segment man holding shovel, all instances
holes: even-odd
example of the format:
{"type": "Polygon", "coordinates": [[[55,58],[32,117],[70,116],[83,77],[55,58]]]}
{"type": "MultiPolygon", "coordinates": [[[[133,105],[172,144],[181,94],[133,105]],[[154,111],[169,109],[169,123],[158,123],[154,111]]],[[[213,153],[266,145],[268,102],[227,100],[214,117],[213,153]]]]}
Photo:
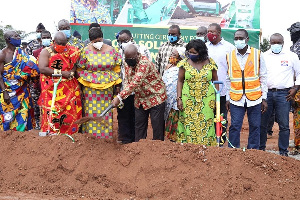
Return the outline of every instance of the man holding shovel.
{"type": "Polygon", "coordinates": [[[165,126],[164,122],[165,100],[167,99],[165,86],[163,81],[157,70],[152,62],[148,60],[146,56],[141,55],[138,51],[137,47],[133,44],[128,44],[124,50],[125,60],[125,76],[123,84],[124,88],[118,95],[118,96],[113,99],[112,104],[115,108],[119,104],[121,100],[125,99],[133,93],[131,92],[135,92],[134,102],[135,108],[135,140],[136,142],[147,137],[147,130],[149,114],[150,114],[151,122],[153,130],[153,140],[164,140],[164,132],[165,126]]]}
{"type": "Polygon", "coordinates": [[[50,47],[46,47],[40,54],[39,61],[39,67],[41,74],[40,81],[41,79],[41,96],[39,100],[39,103],[42,109],[41,131],[50,134],[57,134],[61,133],[70,135],[78,132],[78,124],[73,123],[82,117],[82,107],[80,95],[80,89],[78,81],[74,76],[76,69],[75,64],[79,57],[80,52],[79,52],[78,48],[67,45],[67,39],[64,33],[59,31],[55,34],[53,43],[50,47]]]}

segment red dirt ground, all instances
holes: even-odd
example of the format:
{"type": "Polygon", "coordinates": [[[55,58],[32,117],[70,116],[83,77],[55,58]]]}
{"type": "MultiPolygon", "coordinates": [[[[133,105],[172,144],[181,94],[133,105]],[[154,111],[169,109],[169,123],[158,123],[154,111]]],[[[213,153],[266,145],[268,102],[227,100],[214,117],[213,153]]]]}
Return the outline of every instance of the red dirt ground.
{"type": "MultiPolygon", "coordinates": [[[[117,144],[115,139],[107,140],[96,139],[91,136],[83,134],[74,135],[75,143],[68,137],[61,135],[57,136],[39,137],[37,131],[33,130],[25,133],[8,131],[0,133],[0,199],[30,199],[34,200],[47,199],[157,199],[282,199],[299,199],[300,193],[300,161],[287,157],[283,157],[272,153],[255,150],[247,150],[211,147],[206,147],[188,144],[183,145],[166,141],[151,141],[151,132],[148,138],[139,142],[125,145],[117,144]]],[[[277,149],[278,127],[274,126],[275,136],[268,141],[268,149],[277,149]]],[[[241,147],[246,146],[248,126],[245,119],[241,139],[241,147]]],[[[114,124],[114,133],[116,137],[117,123],[115,119],[114,124]]]]}

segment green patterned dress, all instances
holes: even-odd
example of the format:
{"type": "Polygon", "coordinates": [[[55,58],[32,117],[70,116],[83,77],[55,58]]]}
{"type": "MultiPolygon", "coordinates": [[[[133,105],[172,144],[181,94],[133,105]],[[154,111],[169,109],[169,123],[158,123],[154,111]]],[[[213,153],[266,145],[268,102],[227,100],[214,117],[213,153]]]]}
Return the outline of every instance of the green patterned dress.
{"type": "Polygon", "coordinates": [[[201,70],[198,70],[189,64],[186,58],[176,65],[185,68],[185,79],[183,84],[182,93],[183,111],[179,111],[179,118],[177,134],[178,134],[177,141],[181,143],[189,143],[205,145],[212,146],[216,146],[216,139],[214,123],[215,95],[214,90],[210,83],[212,80],[212,70],[217,70],[217,66],[211,58],[209,64],[203,66],[201,70]]]}

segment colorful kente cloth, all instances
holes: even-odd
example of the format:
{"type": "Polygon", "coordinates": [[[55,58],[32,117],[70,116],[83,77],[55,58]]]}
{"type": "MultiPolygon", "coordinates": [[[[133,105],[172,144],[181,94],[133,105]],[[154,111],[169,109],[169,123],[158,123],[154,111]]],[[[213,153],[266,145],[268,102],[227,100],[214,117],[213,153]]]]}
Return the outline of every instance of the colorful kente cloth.
{"type": "MultiPolygon", "coordinates": [[[[57,133],[68,134],[70,135],[78,132],[78,125],[74,123],[74,122],[82,117],[82,107],[80,95],[80,86],[78,82],[75,78],[70,79],[62,78],[62,81],[58,84],[54,106],[54,110],[58,113],[52,113],[52,122],[50,128],[50,133],[57,133]]],[[[48,129],[49,121],[49,114],[51,107],[53,93],[54,87],[54,82],[57,82],[59,78],[54,78],[41,74],[40,78],[41,82],[41,97],[39,100],[39,104],[42,108],[42,112],[41,131],[45,133],[48,129]]],[[[62,71],[69,71],[73,69],[74,65],[78,59],[80,54],[78,48],[71,46],[67,46],[67,51],[63,53],[54,53],[50,47],[46,48],[50,54],[49,64],[49,68],[61,68],[62,71]],[[58,64],[59,61],[61,65],[58,64]]]]}
{"type": "Polygon", "coordinates": [[[84,46],[84,42],[83,44],[82,40],[78,39],[78,38],[71,35],[71,37],[69,39],[67,44],[71,46],[77,47],[79,50],[82,50],[84,46]]]}
{"type": "MultiPolygon", "coordinates": [[[[116,49],[112,49],[106,52],[91,51],[87,46],[83,51],[80,58],[79,63],[81,69],[79,69],[79,77],[78,81],[83,85],[83,96],[84,100],[83,104],[84,110],[84,115],[88,117],[99,117],[102,112],[110,105],[113,97],[113,86],[122,82],[119,77],[118,72],[120,72],[121,59],[120,55],[116,49]]],[[[104,119],[109,126],[92,121],[93,122],[88,122],[82,125],[82,129],[83,133],[87,133],[92,134],[98,138],[112,138],[113,133],[112,130],[112,110],[104,116],[104,119]]]]}
{"type": "Polygon", "coordinates": [[[177,142],[184,143],[189,143],[205,145],[209,145],[213,146],[216,145],[216,138],[214,124],[215,93],[213,88],[210,83],[212,79],[212,70],[217,70],[217,67],[214,61],[211,58],[209,64],[203,66],[201,70],[198,70],[189,64],[185,58],[184,60],[180,61],[177,66],[185,68],[185,79],[183,85],[182,92],[183,112],[179,111],[178,133],[177,142]]]}
{"type": "MultiPolygon", "coordinates": [[[[293,120],[294,124],[294,132],[295,136],[294,141],[295,147],[298,149],[300,149],[300,91],[298,91],[295,96],[295,107],[293,120]]],[[[290,49],[290,50],[298,55],[298,56],[300,60],[300,39],[298,39],[298,41],[291,46],[290,49]]]]}
{"type": "Polygon", "coordinates": [[[294,140],[295,146],[297,149],[300,149],[300,91],[298,91],[295,96],[295,109],[293,114],[294,126],[294,132],[295,136],[294,140]]]}
{"type": "Polygon", "coordinates": [[[6,131],[10,129],[12,130],[21,131],[31,130],[35,126],[33,105],[29,90],[28,84],[28,80],[39,75],[39,70],[36,64],[36,60],[33,56],[29,56],[23,52],[21,48],[16,48],[13,58],[11,62],[4,65],[4,70],[2,75],[5,87],[9,94],[11,103],[7,105],[4,101],[2,90],[1,92],[0,103],[0,130],[6,131]]]}
{"type": "Polygon", "coordinates": [[[178,124],[179,110],[176,110],[172,108],[169,113],[169,115],[166,121],[165,130],[165,134],[166,138],[167,138],[172,141],[175,142],[177,141],[177,132],[178,124]]]}

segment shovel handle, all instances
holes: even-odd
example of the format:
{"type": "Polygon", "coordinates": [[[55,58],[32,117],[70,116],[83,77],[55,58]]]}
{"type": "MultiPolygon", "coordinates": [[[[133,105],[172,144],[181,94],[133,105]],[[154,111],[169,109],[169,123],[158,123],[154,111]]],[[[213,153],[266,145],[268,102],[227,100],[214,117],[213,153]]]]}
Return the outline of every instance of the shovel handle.
{"type": "Polygon", "coordinates": [[[111,103],[100,115],[100,117],[103,117],[106,113],[112,109],[113,105],[111,103]]]}
{"type": "Polygon", "coordinates": [[[211,82],[214,89],[216,93],[220,93],[223,89],[224,83],[221,81],[215,81],[211,82]],[[221,85],[221,90],[220,87],[218,91],[215,87],[215,86],[217,84],[221,85]]]}

